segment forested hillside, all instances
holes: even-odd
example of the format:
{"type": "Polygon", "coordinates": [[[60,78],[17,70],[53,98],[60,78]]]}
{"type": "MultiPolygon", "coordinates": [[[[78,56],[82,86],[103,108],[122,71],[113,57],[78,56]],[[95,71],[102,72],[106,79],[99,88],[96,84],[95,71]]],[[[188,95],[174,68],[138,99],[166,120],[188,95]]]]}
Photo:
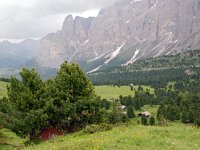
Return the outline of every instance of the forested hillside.
{"type": "Polygon", "coordinates": [[[136,84],[152,85],[159,84],[165,84],[171,81],[188,80],[186,79],[193,78],[197,78],[199,77],[200,67],[200,50],[196,50],[194,51],[188,51],[184,53],[175,55],[158,57],[139,61],[131,65],[113,68],[100,71],[96,72],[92,74],[89,74],[90,79],[92,80],[94,84],[100,85],[104,85],[106,84],[108,85],[112,84],[117,85],[126,85],[131,83],[136,84]]]}

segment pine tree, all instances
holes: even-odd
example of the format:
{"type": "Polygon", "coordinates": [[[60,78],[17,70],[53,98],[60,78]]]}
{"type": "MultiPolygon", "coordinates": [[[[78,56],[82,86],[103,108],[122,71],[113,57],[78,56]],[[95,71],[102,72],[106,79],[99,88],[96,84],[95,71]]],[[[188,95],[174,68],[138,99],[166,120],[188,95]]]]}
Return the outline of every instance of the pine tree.
{"type": "Polygon", "coordinates": [[[166,114],[166,107],[164,103],[161,103],[158,109],[157,114],[157,118],[160,122],[161,118],[165,117],[163,118],[165,118],[166,114]]]}
{"type": "Polygon", "coordinates": [[[130,94],[127,98],[126,96],[126,106],[133,105],[133,99],[131,95],[130,94]]]}
{"type": "Polygon", "coordinates": [[[143,91],[143,88],[140,84],[138,87],[138,91],[143,91]]]}
{"type": "Polygon", "coordinates": [[[74,128],[73,131],[76,127],[80,126],[83,126],[99,120],[95,117],[102,116],[97,113],[99,113],[100,101],[98,101],[95,97],[94,88],[92,84],[84,73],[77,64],[69,64],[65,61],[61,66],[60,70],[58,72],[56,77],[51,86],[49,94],[52,100],[52,107],[49,108],[49,115],[52,116],[52,124],[54,124],[58,127],[62,129],[67,127],[74,128]]]}
{"type": "Polygon", "coordinates": [[[133,85],[130,85],[130,90],[133,91],[133,85]]]}
{"type": "Polygon", "coordinates": [[[200,127],[200,117],[199,117],[195,119],[195,122],[194,122],[197,127],[200,127]]]}
{"type": "Polygon", "coordinates": [[[181,116],[181,119],[182,123],[188,123],[189,121],[189,117],[188,113],[186,109],[183,109],[181,116]]]}
{"type": "Polygon", "coordinates": [[[136,110],[140,110],[141,108],[141,103],[139,98],[134,98],[134,106],[136,110]]]}
{"type": "Polygon", "coordinates": [[[37,73],[36,73],[34,69],[30,70],[24,68],[20,73],[22,80],[18,80],[17,78],[13,77],[12,76],[10,86],[8,89],[8,106],[4,116],[7,116],[7,118],[4,125],[8,128],[17,133],[18,135],[23,136],[28,136],[31,138],[35,138],[41,129],[48,125],[48,116],[45,112],[44,108],[46,103],[45,100],[44,84],[37,73]]]}
{"type": "Polygon", "coordinates": [[[152,115],[149,119],[149,123],[151,126],[155,125],[155,119],[152,115]]]}
{"type": "Polygon", "coordinates": [[[134,118],[135,116],[135,114],[132,106],[130,104],[127,108],[127,114],[128,118],[134,118]]]}
{"type": "Polygon", "coordinates": [[[143,125],[147,125],[148,121],[146,117],[144,116],[142,116],[141,119],[141,124],[143,125]]]}

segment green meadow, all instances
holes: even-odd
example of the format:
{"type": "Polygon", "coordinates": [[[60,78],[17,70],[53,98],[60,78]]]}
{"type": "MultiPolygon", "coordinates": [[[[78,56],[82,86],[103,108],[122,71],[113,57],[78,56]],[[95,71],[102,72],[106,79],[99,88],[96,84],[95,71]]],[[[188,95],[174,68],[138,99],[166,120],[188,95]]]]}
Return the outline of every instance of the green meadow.
{"type": "MultiPolygon", "coordinates": [[[[134,96],[135,95],[135,91],[139,90],[138,89],[138,86],[134,86],[132,87],[136,90],[131,91],[131,90],[130,86],[119,86],[121,87],[115,86],[95,86],[96,95],[98,96],[102,96],[100,97],[103,98],[110,100],[108,99],[115,99],[119,98],[119,95],[126,96],[130,95],[134,96]]],[[[142,86],[145,92],[147,90],[145,89],[150,89],[150,93],[154,93],[154,89],[149,86],[142,86]]]]}

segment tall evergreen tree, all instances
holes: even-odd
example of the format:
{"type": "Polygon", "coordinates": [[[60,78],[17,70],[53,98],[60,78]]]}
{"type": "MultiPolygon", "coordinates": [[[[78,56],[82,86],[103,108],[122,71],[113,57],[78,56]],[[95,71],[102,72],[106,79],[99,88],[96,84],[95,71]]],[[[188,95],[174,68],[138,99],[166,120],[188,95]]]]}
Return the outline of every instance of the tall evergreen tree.
{"type": "Polygon", "coordinates": [[[164,103],[161,103],[158,109],[157,114],[157,118],[160,122],[161,118],[165,117],[164,118],[167,116],[166,115],[166,107],[164,103]]]}
{"type": "Polygon", "coordinates": [[[184,108],[182,111],[181,118],[182,123],[188,123],[189,121],[189,116],[187,110],[187,109],[184,108]]]}
{"type": "Polygon", "coordinates": [[[149,123],[151,126],[155,125],[155,119],[152,115],[149,119],[149,123]]]}
{"type": "Polygon", "coordinates": [[[60,69],[55,78],[55,82],[52,82],[53,86],[50,85],[49,97],[51,97],[52,101],[52,105],[49,106],[48,113],[51,117],[52,115],[51,124],[55,125],[60,128],[74,128],[87,125],[87,124],[98,120],[98,119],[94,118],[98,116],[98,114],[100,105],[98,100],[95,97],[94,88],[92,84],[84,73],[77,64],[69,64],[66,62],[62,64],[60,69]]]}
{"type": "Polygon", "coordinates": [[[46,102],[45,103],[44,85],[40,77],[35,71],[34,69],[30,70],[29,70],[25,68],[20,73],[21,77],[21,81],[16,78],[12,76],[10,86],[8,89],[8,106],[4,116],[7,116],[7,120],[4,125],[6,127],[17,133],[18,135],[23,136],[28,136],[32,138],[36,137],[39,132],[47,125],[48,125],[48,116],[45,112],[44,109],[46,102]]]}
{"type": "Polygon", "coordinates": [[[132,106],[130,104],[127,108],[127,114],[128,118],[134,118],[135,116],[135,114],[132,106]]]}
{"type": "Polygon", "coordinates": [[[143,115],[141,118],[141,124],[143,125],[147,125],[148,121],[146,117],[146,116],[143,115]]]}
{"type": "Polygon", "coordinates": [[[141,103],[139,98],[134,98],[134,106],[136,110],[140,110],[141,108],[141,103]]]}
{"type": "Polygon", "coordinates": [[[167,107],[166,112],[166,118],[172,121],[177,120],[181,119],[180,118],[180,112],[177,106],[169,104],[167,107]]]}

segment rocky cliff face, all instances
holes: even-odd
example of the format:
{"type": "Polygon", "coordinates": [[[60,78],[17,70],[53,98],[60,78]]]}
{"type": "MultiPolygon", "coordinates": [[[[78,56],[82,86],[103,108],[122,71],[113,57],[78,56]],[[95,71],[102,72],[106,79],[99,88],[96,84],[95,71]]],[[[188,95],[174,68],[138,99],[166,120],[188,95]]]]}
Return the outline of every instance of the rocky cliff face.
{"type": "Polygon", "coordinates": [[[43,66],[48,67],[53,67],[58,68],[63,61],[66,60],[72,62],[78,62],[87,72],[92,72],[102,68],[121,65],[127,65],[140,59],[144,59],[150,57],[154,57],[173,54],[181,52],[185,50],[194,49],[200,49],[200,0],[123,0],[113,5],[115,6],[100,11],[99,15],[95,18],[85,18],[77,17],[74,19],[70,16],[66,17],[61,31],[49,35],[45,37],[40,41],[39,52],[36,61],[43,66]]]}

